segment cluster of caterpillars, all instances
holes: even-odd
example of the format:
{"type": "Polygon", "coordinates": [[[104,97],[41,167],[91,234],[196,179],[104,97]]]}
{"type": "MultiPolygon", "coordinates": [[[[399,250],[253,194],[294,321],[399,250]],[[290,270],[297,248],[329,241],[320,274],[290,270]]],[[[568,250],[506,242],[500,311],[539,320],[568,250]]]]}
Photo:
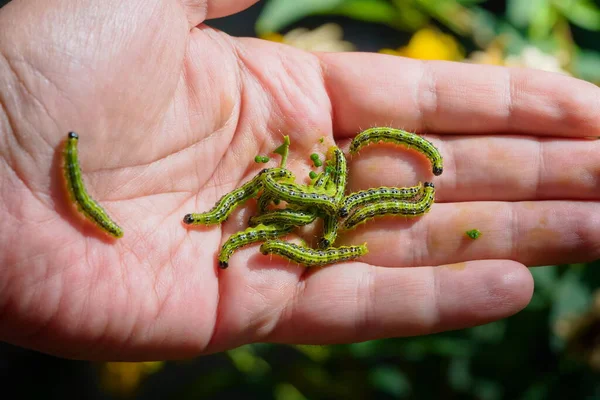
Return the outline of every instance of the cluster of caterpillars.
{"type": "MultiPolygon", "coordinates": [[[[432,182],[419,183],[412,187],[379,187],[346,194],[346,186],[348,174],[346,156],[336,145],[329,148],[324,171],[314,177],[309,184],[298,184],[291,170],[285,169],[290,138],[286,138],[280,167],[263,169],[250,181],[219,199],[213,208],[207,212],[186,214],[182,221],[188,225],[208,225],[222,223],[239,206],[251,198],[258,198],[258,214],[250,218],[248,228],[230,236],[222,246],[218,256],[219,268],[228,268],[230,258],[234,251],[249,244],[261,242],[260,251],[264,254],[275,254],[307,267],[320,266],[357,259],[368,252],[366,244],[334,247],[339,230],[350,230],[373,218],[390,215],[413,217],[427,213],[434,202],[435,190],[432,182]],[[318,218],[323,218],[323,230],[317,249],[281,240],[295,229],[313,222],[318,218]]],[[[350,146],[350,154],[354,154],[371,143],[388,142],[414,149],[426,156],[432,164],[432,173],[438,177],[443,171],[443,160],[437,148],[429,141],[413,133],[386,127],[376,127],[362,132],[355,137],[350,146]]]]}

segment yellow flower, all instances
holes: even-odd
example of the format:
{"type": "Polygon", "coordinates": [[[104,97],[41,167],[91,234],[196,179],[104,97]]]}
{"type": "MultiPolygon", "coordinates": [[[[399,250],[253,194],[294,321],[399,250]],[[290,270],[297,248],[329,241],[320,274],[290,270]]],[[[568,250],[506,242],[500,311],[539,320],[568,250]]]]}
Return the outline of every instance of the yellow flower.
{"type": "Polygon", "coordinates": [[[426,60],[443,60],[456,61],[464,59],[464,51],[461,46],[453,36],[441,32],[432,28],[425,28],[416,32],[412,37],[407,45],[396,50],[392,49],[382,49],[378,52],[388,54],[426,60]]]}
{"type": "Polygon", "coordinates": [[[497,65],[502,66],[505,64],[504,60],[505,38],[499,35],[495,40],[491,42],[485,50],[479,51],[473,51],[464,61],[477,64],[482,64],[497,65]]]}
{"type": "Polygon", "coordinates": [[[107,391],[121,397],[131,397],[138,388],[142,380],[148,375],[155,373],[163,367],[164,362],[107,362],[101,365],[100,376],[103,388],[107,391]]]}
{"type": "Polygon", "coordinates": [[[283,43],[309,51],[337,52],[352,51],[356,48],[352,43],[342,40],[343,36],[343,30],[339,25],[332,23],[328,23],[312,30],[305,28],[297,28],[290,31],[284,35],[277,33],[270,33],[261,35],[262,39],[283,43]]]}

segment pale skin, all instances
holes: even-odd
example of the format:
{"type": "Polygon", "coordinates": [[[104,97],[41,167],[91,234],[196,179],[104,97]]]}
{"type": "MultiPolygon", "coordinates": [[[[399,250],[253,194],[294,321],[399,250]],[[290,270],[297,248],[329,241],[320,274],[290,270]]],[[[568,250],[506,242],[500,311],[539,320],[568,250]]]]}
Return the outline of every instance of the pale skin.
{"type": "Polygon", "coordinates": [[[590,261],[600,257],[600,142],[581,139],[585,136],[600,136],[600,89],[577,79],[539,71],[439,62],[426,62],[376,54],[314,54],[258,39],[234,38],[203,25],[204,20],[233,14],[252,4],[253,0],[103,0],[49,0],[42,2],[16,0],[0,10],[0,340],[64,357],[94,360],[158,360],[184,358],[221,351],[252,342],[328,344],[431,333],[477,325],[514,315],[529,303],[534,285],[527,266],[590,261]],[[257,244],[234,253],[227,270],[218,270],[216,257],[221,244],[231,234],[244,228],[256,205],[249,203],[221,226],[190,229],[181,223],[185,213],[207,211],[219,197],[244,183],[266,165],[253,163],[256,154],[267,154],[289,133],[292,145],[288,166],[300,177],[306,177],[312,151],[324,153],[328,142],[347,148],[348,140],[362,129],[384,125],[421,132],[441,149],[446,168],[440,177],[432,177],[427,162],[417,154],[389,146],[370,146],[350,161],[349,190],[385,185],[412,185],[428,179],[436,183],[436,202],[427,216],[410,221],[400,218],[381,218],[340,236],[338,244],[367,243],[370,253],[360,260],[310,271],[281,259],[260,255],[257,244]],[[79,132],[81,165],[89,192],[124,229],[124,237],[113,242],[76,216],[61,188],[60,145],[70,130],[79,132]],[[465,238],[464,231],[475,228],[484,234],[474,242],[465,238]]]}

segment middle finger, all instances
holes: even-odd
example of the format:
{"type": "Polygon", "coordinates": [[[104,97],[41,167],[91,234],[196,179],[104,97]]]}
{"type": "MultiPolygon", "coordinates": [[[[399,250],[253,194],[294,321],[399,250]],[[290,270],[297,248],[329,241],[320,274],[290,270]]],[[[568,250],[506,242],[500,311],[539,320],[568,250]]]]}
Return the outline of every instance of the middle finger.
{"type": "Polygon", "coordinates": [[[485,201],[564,200],[570,199],[585,200],[600,200],[600,158],[596,157],[600,150],[600,140],[547,138],[527,136],[434,136],[426,135],[426,139],[434,143],[444,158],[444,173],[437,178],[432,175],[426,159],[417,153],[397,146],[382,144],[368,146],[349,159],[349,172],[348,191],[352,192],[375,186],[412,186],[418,181],[432,180],[436,187],[436,202],[485,201]]]}

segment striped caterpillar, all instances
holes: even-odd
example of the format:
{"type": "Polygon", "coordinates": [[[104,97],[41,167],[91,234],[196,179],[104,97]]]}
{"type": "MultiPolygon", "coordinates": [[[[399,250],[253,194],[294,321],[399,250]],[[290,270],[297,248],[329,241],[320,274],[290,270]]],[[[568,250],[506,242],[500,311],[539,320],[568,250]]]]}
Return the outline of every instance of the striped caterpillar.
{"type": "Polygon", "coordinates": [[[437,148],[430,142],[423,138],[415,134],[403,130],[384,127],[375,127],[364,131],[357,135],[352,141],[350,147],[350,153],[355,154],[363,147],[371,143],[388,142],[414,149],[422,153],[429,159],[432,164],[432,173],[437,176],[441,175],[443,171],[443,159],[437,148]]]}
{"type": "Polygon", "coordinates": [[[282,236],[291,232],[294,227],[291,226],[265,225],[261,224],[255,227],[250,227],[243,231],[231,235],[222,247],[218,257],[219,265],[220,269],[226,269],[230,258],[234,251],[240,248],[256,242],[272,239],[282,236]]]}
{"type": "Polygon", "coordinates": [[[104,231],[116,238],[123,237],[123,229],[112,220],[101,206],[88,194],[83,181],[78,159],[78,151],[77,146],[79,137],[77,133],[73,132],[69,132],[67,138],[64,153],[64,169],[67,187],[71,198],[76,204],[78,209],[86,218],[94,223],[104,231]]]}
{"type": "Polygon", "coordinates": [[[268,169],[264,169],[257,174],[254,178],[245,184],[220,198],[212,209],[204,213],[194,213],[186,214],[183,219],[184,223],[190,225],[197,225],[202,224],[206,225],[222,223],[237,207],[252,197],[256,196],[259,191],[263,186],[264,178],[268,176],[274,180],[276,179],[293,178],[293,174],[289,170],[282,168],[272,168],[268,169]]]}
{"type": "Polygon", "coordinates": [[[327,249],[314,249],[298,245],[294,243],[277,240],[271,240],[262,244],[259,251],[264,255],[271,254],[275,254],[307,267],[313,267],[322,266],[338,262],[353,260],[368,253],[366,244],[355,246],[344,246],[335,248],[331,247],[327,249]]]}
{"type": "Polygon", "coordinates": [[[344,223],[344,228],[348,230],[352,229],[358,225],[372,218],[388,215],[398,215],[411,217],[423,215],[428,211],[434,202],[435,190],[433,183],[424,182],[424,193],[422,197],[419,201],[414,203],[394,201],[384,201],[370,204],[359,209],[348,217],[344,223]]]}
{"type": "Polygon", "coordinates": [[[423,184],[419,182],[417,186],[400,188],[394,187],[386,187],[372,188],[356,192],[353,193],[345,197],[339,211],[339,216],[343,218],[347,217],[351,211],[355,208],[378,202],[394,200],[395,201],[403,201],[415,198],[423,192],[423,184]]]}

